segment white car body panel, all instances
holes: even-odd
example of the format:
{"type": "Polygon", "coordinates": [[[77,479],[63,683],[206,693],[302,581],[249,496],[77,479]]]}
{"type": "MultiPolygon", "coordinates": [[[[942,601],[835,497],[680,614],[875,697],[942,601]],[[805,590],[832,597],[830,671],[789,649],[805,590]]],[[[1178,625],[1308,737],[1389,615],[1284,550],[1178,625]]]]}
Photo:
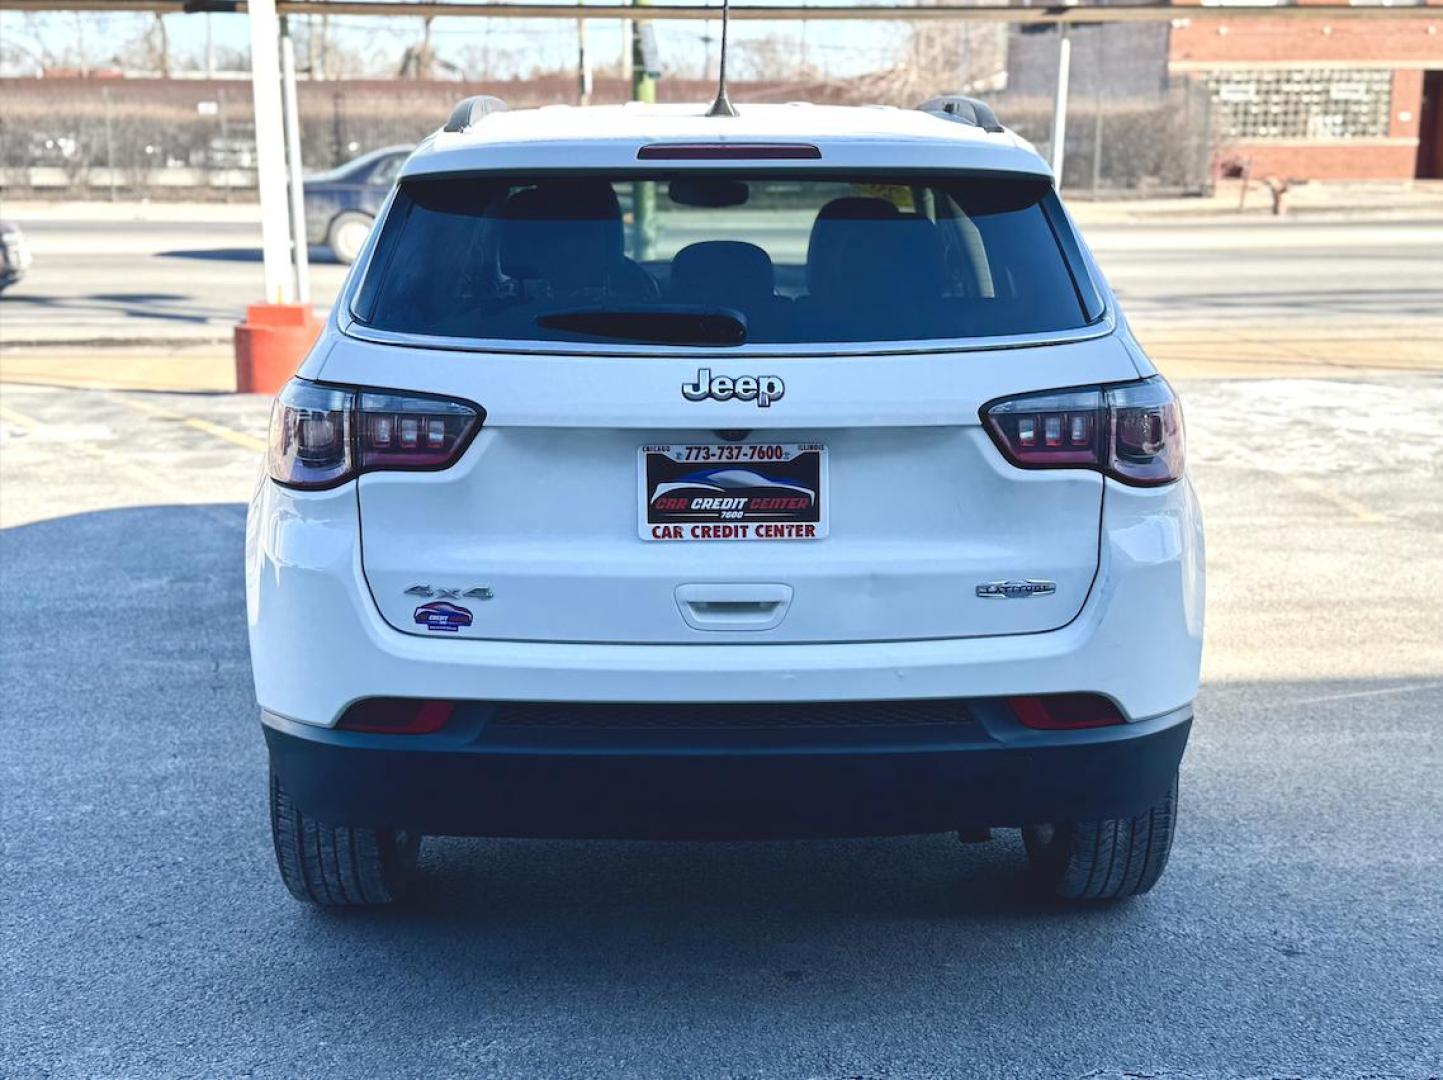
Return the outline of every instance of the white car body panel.
{"type": "Polygon", "coordinates": [[[991,696],[1092,691],[1111,697],[1133,721],[1184,707],[1197,695],[1203,634],[1204,563],[1201,514],[1188,481],[1146,491],[1108,481],[1104,495],[1103,546],[1097,582],[1077,619],[1047,633],[884,643],[651,645],[518,642],[424,638],[398,632],[384,621],[369,594],[361,565],[361,544],[355,484],[322,493],[294,492],[263,480],[251,508],[247,537],[247,587],[251,654],[260,708],[299,722],[330,727],[352,701],[379,696],[505,700],[656,702],[717,701],[747,702],[991,696]]]}
{"type": "MultiPolygon", "coordinates": [[[[1155,373],[1083,247],[1108,314],[1082,331],[974,341],[648,348],[642,360],[627,345],[409,340],[356,327],[348,311],[370,255],[363,251],[301,378],[458,397],[483,405],[486,424],[458,463],[438,473],[371,473],[328,492],[294,492],[263,478],[251,508],[247,541],[247,597],[257,696],[263,710],[305,724],[331,727],[351,702],[370,697],[607,702],[826,701],[1091,692],[1110,696],[1133,721],[1183,708],[1197,695],[1203,630],[1202,518],[1189,482],[1134,488],[1085,470],[1020,470],[1007,463],[982,429],[979,408],[999,396],[1136,379],[1155,373]],[[733,543],[665,545],[637,537],[634,456],[641,441],[714,442],[716,430],[740,428],[780,442],[823,441],[832,452],[831,533],[826,541],[770,544],[764,553],[733,543]],[[770,587],[781,608],[777,621],[740,630],[688,619],[678,588],[770,587]],[[491,587],[495,598],[471,605],[476,622],[453,635],[418,632],[405,589],[419,583],[491,587]],[[722,375],[778,375],[786,395],[766,409],[735,401],[687,401],[679,391],[704,366],[722,375]],[[529,469],[566,498],[590,533],[558,539],[556,515],[532,516],[515,483],[529,469]],[[974,585],[1033,576],[1057,582],[1056,595],[1004,600],[977,598],[974,585]],[[901,480],[895,465],[951,454],[958,470],[901,480]],[[931,516],[901,517],[899,499],[920,489],[945,492],[931,516]],[[553,446],[577,475],[547,472],[553,446]],[[881,492],[883,504],[863,513],[856,497],[881,492]]],[[[406,177],[464,172],[638,167],[637,149],[655,142],[798,142],[820,146],[825,168],[951,169],[1051,176],[1025,140],[906,110],[747,106],[722,129],[692,106],[540,110],[491,116],[467,132],[431,136],[403,168],[406,177]]],[[[715,168],[715,162],[666,161],[666,169],[715,168]]],[[[798,161],[747,164],[748,171],[799,167],[798,161]]]]}
{"type": "MultiPolygon", "coordinates": [[[[700,116],[696,105],[558,107],[495,113],[465,132],[438,132],[426,139],[402,169],[403,177],[477,171],[525,172],[546,169],[635,168],[658,162],[638,162],[637,152],[642,146],[669,143],[790,143],[815,146],[823,152],[822,166],[839,169],[934,168],[1008,172],[1049,178],[1050,170],[1029,143],[1009,131],[991,133],[927,113],[881,106],[864,108],[801,104],[739,107],[739,115],[719,125],[700,116]]],[[[748,163],[748,169],[790,169],[819,163],[779,160],[748,163]]],[[[667,169],[716,169],[715,160],[665,161],[667,169]]]]}
{"type": "Polygon", "coordinates": [[[674,589],[700,583],[792,584],[797,594],[784,621],[765,630],[768,641],[879,640],[1035,632],[1062,626],[1081,609],[1097,571],[1102,477],[1086,470],[1022,471],[1007,465],[980,427],[980,406],[1003,393],[1137,378],[1136,366],[1118,340],[1102,338],[1065,345],[976,353],[770,360],[766,371],[736,367],[741,358],[706,361],[731,372],[779,375],[787,395],[765,410],[739,402],[687,401],[679,388],[696,374],[696,360],[496,355],[416,350],[398,365],[393,347],[339,340],[318,373],[323,381],[445,394],[482,403],[488,413],[483,430],[458,463],[440,473],[370,473],[359,480],[366,576],[377,604],[398,631],[427,633],[413,623],[412,585],[441,582],[491,588],[496,599],[469,607],[476,619],[461,637],[583,641],[695,641],[752,630],[700,631],[675,609],[674,589]],[[764,555],[750,542],[650,544],[638,540],[633,497],[639,445],[714,441],[714,431],[746,425],[749,441],[818,442],[829,447],[832,532],[821,551],[805,543],[770,542],[764,555]],[[976,597],[975,587],[988,582],[1033,577],[1057,582],[1057,593],[1009,603],[976,597]]]}

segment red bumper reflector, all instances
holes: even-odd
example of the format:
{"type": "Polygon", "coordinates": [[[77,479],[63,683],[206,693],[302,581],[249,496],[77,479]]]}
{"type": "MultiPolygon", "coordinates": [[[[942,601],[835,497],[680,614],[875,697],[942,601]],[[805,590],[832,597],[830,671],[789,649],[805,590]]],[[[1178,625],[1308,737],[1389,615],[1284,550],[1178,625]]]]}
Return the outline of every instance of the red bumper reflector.
{"type": "Polygon", "coordinates": [[[1076,693],[1038,696],[1009,697],[1007,701],[1017,718],[1025,727],[1043,730],[1067,730],[1093,728],[1123,723],[1124,718],[1116,705],[1107,698],[1096,694],[1076,693]]]}
{"type": "Polygon", "coordinates": [[[454,703],[449,701],[385,698],[378,698],[357,702],[348,709],[337,725],[339,729],[358,732],[400,734],[429,734],[441,730],[449,720],[454,710],[454,703]]]}

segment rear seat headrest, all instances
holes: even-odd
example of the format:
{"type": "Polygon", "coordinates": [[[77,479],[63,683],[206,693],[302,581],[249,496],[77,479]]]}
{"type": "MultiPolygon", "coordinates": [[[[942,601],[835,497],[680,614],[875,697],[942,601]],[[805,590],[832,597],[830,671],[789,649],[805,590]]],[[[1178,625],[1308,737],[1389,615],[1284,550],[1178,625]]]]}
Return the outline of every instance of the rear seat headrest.
{"type": "Polygon", "coordinates": [[[624,237],[619,200],[610,184],[603,180],[553,180],[512,193],[502,208],[499,253],[501,271],[511,277],[546,280],[562,287],[601,284],[624,256],[624,237]]]}
{"type": "Polygon", "coordinates": [[[901,216],[898,208],[890,201],[879,197],[861,196],[844,196],[829,201],[818,212],[809,237],[806,272],[808,292],[815,296],[828,291],[838,269],[837,258],[847,231],[844,222],[863,220],[887,220],[901,216]]]}
{"type": "Polygon", "coordinates": [[[725,302],[754,303],[773,299],[775,295],[775,271],[770,255],[757,245],[738,241],[704,241],[689,245],[676,254],[671,263],[670,292],[676,299],[704,301],[720,299],[725,302]]]}

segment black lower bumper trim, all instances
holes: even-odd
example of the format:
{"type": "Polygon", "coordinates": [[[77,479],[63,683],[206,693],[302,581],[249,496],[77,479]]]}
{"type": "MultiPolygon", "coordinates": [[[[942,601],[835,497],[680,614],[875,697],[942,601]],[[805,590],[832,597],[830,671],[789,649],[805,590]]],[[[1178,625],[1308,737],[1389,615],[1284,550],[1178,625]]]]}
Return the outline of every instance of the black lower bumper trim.
{"type": "Polygon", "coordinates": [[[1026,732],[980,724],[973,735],[938,744],[893,741],[887,745],[765,745],[644,748],[583,746],[499,747],[455,732],[429,736],[379,736],[317,728],[266,715],[264,722],[272,767],[300,810],[322,821],[378,828],[407,828],[433,835],[583,838],[720,839],[887,835],[1124,817],[1143,812],[1168,792],[1192,726],[1190,709],[1152,720],[1083,732],[1026,732]]]}

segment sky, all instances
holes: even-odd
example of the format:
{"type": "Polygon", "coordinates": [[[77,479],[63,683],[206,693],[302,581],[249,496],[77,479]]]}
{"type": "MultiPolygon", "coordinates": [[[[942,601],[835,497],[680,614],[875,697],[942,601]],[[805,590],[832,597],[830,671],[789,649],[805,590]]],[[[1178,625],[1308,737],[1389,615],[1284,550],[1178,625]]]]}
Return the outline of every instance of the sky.
{"type": "MultiPolygon", "coordinates": [[[[770,38],[793,62],[803,60],[837,78],[888,67],[906,31],[897,23],[807,21],[766,23],[738,22],[731,27],[733,67],[742,75],[756,74],[756,42],[770,38]]],[[[577,43],[576,24],[568,20],[520,20],[440,18],[433,25],[433,43],[440,58],[474,68],[483,56],[492,75],[504,78],[542,70],[575,67],[577,43]]],[[[150,15],[61,13],[27,16],[0,11],[0,45],[8,74],[39,52],[59,53],[83,35],[97,59],[104,59],[98,42],[119,43],[141,37],[150,24],[150,15]]],[[[695,78],[715,72],[720,25],[720,20],[658,22],[656,28],[664,72],[695,78]]],[[[331,18],[333,33],[342,44],[374,58],[379,68],[393,69],[407,44],[419,39],[421,19],[337,16],[331,18]]],[[[175,15],[164,18],[173,56],[203,57],[208,23],[217,46],[244,47],[249,40],[245,15],[175,15]]],[[[596,20],[587,23],[587,43],[594,67],[614,65],[622,55],[623,41],[620,21],[596,20]]],[[[784,3],[790,0],[747,0],[758,5],[784,3]]]]}

